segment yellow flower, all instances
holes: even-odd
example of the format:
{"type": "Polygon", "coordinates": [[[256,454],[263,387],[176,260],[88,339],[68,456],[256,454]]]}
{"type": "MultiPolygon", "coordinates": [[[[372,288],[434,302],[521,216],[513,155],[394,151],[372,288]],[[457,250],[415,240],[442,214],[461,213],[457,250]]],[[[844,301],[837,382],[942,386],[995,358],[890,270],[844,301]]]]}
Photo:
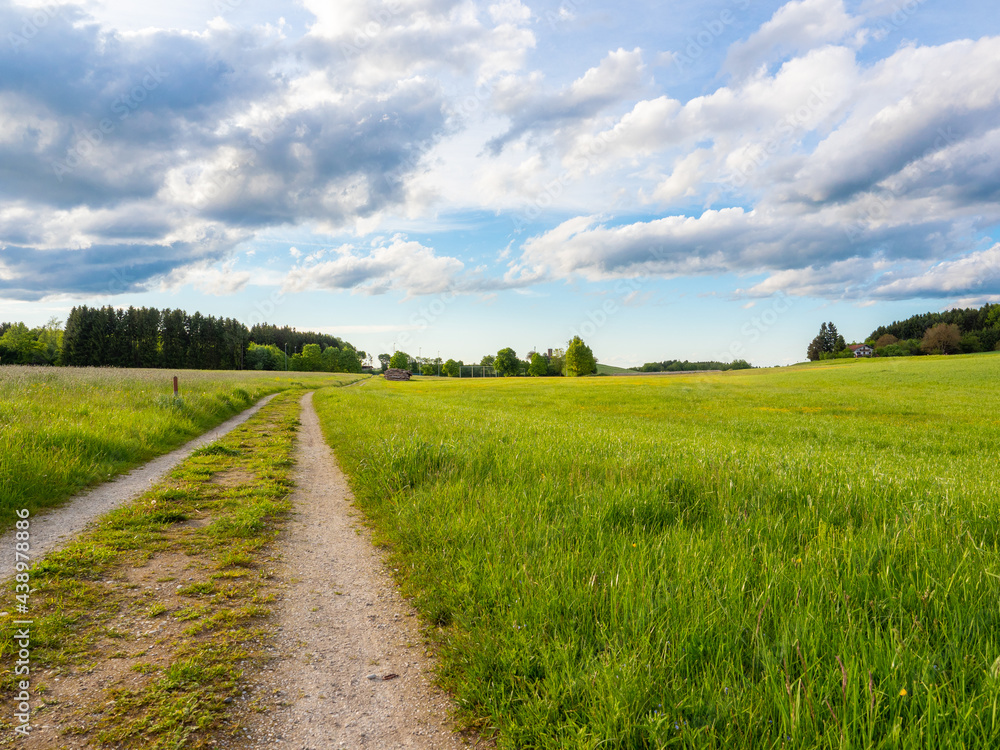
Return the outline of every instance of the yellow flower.
{"type": "Polygon", "coordinates": [[[899,693],[900,698],[901,697],[905,697],[909,694],[905,688],[902,688],[899,693]]]}

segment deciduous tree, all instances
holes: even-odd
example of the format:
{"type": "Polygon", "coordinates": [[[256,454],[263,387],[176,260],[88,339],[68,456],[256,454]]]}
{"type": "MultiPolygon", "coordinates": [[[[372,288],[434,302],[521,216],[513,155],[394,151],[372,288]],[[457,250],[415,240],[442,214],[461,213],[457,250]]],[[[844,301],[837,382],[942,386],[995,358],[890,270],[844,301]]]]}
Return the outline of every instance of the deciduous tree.
{"type": "Polygon", "coordinates": [[[575,336],[569,343],[565,354],[564,365],[564,374],[573,377],[594,374],[597,370],[597,363],[592,351],[582,340],[579,336],[575,336]]]}
{"type": "Polygon", "coordinates": [[[921,343],[921,348],[925,353],[948,354],[957,351],[961,340],[961,332],[956,324],[939,323],[926,331],[921,343]]]}
{"type": "Polygon", "coordinates": [[[534,377],[546,376],[548,373],[548,361],[544,356],[537,352],[536,352],[531,355],[530,364],[528,368],[528,375],[534,377]]]}
{"type": "Polygon", "coordinates": [[[518,375],[518,361],[517,356],[514,350],[509,347],[499,350],[493,362],[494,368],[497,374],[503,377],[509,377],[518,375]]]}

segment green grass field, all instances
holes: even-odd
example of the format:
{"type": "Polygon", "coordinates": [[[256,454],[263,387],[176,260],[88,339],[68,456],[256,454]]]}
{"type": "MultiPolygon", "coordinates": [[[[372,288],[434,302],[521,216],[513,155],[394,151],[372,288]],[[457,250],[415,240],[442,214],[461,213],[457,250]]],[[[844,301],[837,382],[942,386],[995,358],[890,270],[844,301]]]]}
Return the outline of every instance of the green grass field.
{"type": "Polygon", "coordinates": [[[496,732],[502,748],[983,748],[1000,746],[1000,509],[998,472],[1000,355],[862,361],[674,378],[500,379],[385,383],[320,392],[315,399],[326,431],[364,509],[388,546],[404,589],[439,628],[444,677],[471,725],[496,732]]]}
{"type": "Polygon", "coordinates": [[[360,376],[304,373],[131,370],[83,368],[43,368],[0,366],[0,532],[13,525],[16,509],[26,508],[32,511],[57,504],[86,487],[112,477],[180,445],[242,411],[263,396],[289,388],[294,383],[308,383],[317,387],[351,382],[360,376]],[[180,400],[173,399],[172,378],[176,373],[180,379],[180,400]]]}
{"type": "Polygon", "coordinates": [[[597,374],[602,375],[631,374],[635,373],[633,371],[619,367],[598,363],[597,368],[597,374]]]}

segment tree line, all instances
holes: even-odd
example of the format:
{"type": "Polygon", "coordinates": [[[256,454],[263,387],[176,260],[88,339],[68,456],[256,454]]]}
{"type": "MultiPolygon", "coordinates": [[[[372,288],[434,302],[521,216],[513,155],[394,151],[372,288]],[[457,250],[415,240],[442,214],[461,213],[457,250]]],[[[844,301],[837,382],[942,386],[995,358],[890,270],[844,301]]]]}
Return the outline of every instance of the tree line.
{"type": "MultiPolygon", "coordinates": [[[[864,342],[872,348],[875,356],[890,357],[939,354],[975,353],[1000,349],[1000,304],[987,304],[980,308],[970,308],[920,314],[876,328],[864,342]]],[[[822,324],[819,333],[810,343],[807,349],[807,357],[811,360],[854,357],[854,353],[832,322],[822,324]]]]}
{"type": "Polygon", "coordinates": [[[472,377],[494,375],[501,377],[543,377],[560,376],[573,377],[595,374],[597,370],[597,360],[589,346],[585,344],[579,336],[575,336],[569,343],[566,349],[555,349],[548,353],[530,352],[525,359],[520,359],[512,348],[508,347],[499,350],[496,355],[485,355],[479,363],[466,364],[463,360],[450,359],[443,361],[439,358],[414,358],[402,350],[391,354],[385,353],[378,356],[383,372],[390,368],[409,370],[415,374],[430,375],[439,375],[447,377],[472,377]]]}
{"type": "Polygon", "coordinates": [[[668,360],[646,363],[640,367],[632,367],[627,369],[639,372],[687,372],[717,370],[722,371],[746,369],[751,369],[752,365],[742,358],[729,363],[714,361],[704,361],[692,362],[685,360],[668,360]]]}
{"type": "Polygon", "coordinates": [[[366,355],[335,336],[264,324],[248,328],[238,320],[193,314],[177,309],[93,307],[81,306],[72,308],[64,329],[54,317],[43,327],[30,329],[23,323],[0,323],[0,364],[27,364],[137,368],[232,370],[243,369],[360,372],[366,355]]]}
{"type": "Polygon", "coordinates": [[[1000,350],[1000,304],[987,304],[979,308],[966,308],[920,314],[876,328],[866,341],[881,356],[903,356],[933,353],[973,353],[985,351],[1000,350]]]}

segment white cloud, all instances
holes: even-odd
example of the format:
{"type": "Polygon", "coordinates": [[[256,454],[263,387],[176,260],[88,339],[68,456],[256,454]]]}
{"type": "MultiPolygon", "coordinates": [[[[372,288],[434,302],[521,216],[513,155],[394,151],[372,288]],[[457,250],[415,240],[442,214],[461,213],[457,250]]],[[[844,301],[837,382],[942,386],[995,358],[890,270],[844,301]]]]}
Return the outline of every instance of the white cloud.
{"type": "Polygon", "coordinates": [[[498,24],[502,23],[515,24],[528,22],[532,16],[530,8],[524,5],[518,0],[502,0],[499,3],[491,4],[488,8],[490,16],[494,22],[498,24]]]}
{"type": "Polygon", "coordinates": [[[233,294],[244,289],[251,279],[252,275],[246,271],[235,271],[233,267],[235,261],[231,260],[218,266],[207,263],[199,263],[174,270],[163,279],[160,284],[160,289],[172,289],[189,285],[206,294],[217,296],[225,296],[233,294]]]}
{"type": "Polygon", "coordinates": [[[917,297],[950,297],[974,295],[994,295],[1000,292],[1000,243],[988,249],[971,253],[965,256],[932,264],[920,273],[908,275],[898,272],[889,272],[870,292],[871,296],[884,299],[905,299],[917,297]]]}
{"type": "Polygon", "coordinates": [[[744,77],[755,73],[761,66],[790,53],[803,53],[824,45],[841,42],[859,28],[862,19],[850,16],[845,9],[843,0],[796,0],[781,7],[770,20],[744,42],[735,44],[730,49],[724,69],[738,77],[744,77]]]}
{"type": "Polygon", "coordinates": [[[464,265],[459,259],[437,255],[433,249],[397,235],[388,243],[368,249],[347,245],[338,248],[336,259],[317,263],[306,268],[297,268],[289,272],[284,289],[294,291],[309,289],[344,290],[372,295],[396,291],[404,292],[408,296],[442,293],[454,289],[464,265]]]}

